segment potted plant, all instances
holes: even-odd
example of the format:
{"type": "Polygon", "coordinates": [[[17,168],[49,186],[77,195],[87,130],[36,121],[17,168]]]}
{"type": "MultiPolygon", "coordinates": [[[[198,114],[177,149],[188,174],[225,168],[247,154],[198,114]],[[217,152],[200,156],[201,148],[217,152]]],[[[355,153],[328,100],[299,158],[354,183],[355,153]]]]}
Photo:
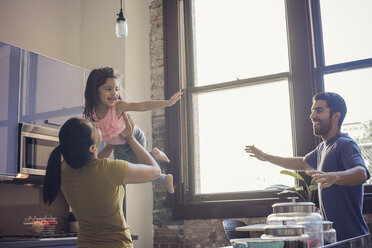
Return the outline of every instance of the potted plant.
{"type": "Polygon", "coordinates": [[[289,187],[285,188],[282,192],[278,193],[279,195],[289,193],[294,193],[301,197],[304,201],[313,202],[314,202],[314,199],[315,193],[318,188],[318,186],[313,177],[309,186],[303,177],[299,174],[295,172],[287,170],[283,170],[279,172],[282,174],[291,176],[300,180],[304,182],[305,188],[302,186],[296,185],[293,187],[289,187]]]}

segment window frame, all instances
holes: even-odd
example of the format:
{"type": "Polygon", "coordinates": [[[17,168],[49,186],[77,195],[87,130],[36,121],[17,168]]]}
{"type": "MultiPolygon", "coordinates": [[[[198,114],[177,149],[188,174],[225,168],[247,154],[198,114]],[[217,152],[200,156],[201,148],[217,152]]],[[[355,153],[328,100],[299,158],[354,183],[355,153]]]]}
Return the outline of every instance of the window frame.
{"type": "MultiPolygon", "coordinates": [[[[337,69],[331,66],[321,68],[322,54],[321,32],[313,33],[313,28],[319,28],[321,23],[320,19],[319,0],[285,0],[287,22],[289,59],[289,71],[277,74],[224,83],[217,87],[227,88],[265,82],[287,78],[289,84],[292,116],[294,156],[303,156],[316,147],[320,140],[313,135],[311,122],[309,118],[310,108],[312,104],[312,96],[317,92],[324,90],[322,76],[325,71],[337,69]]],[[[174,219],[194,219],[240,217],[265,217],[272,212],[272,204],[287,200],[278,198],[277,191],[258,191],[238,193],[218,194],[205,194],[195,197],[192,185],[193,166],[188,162],[193,160],[184,155],[191,149],[188,145],[192,136],[192,126],[187,124],[192,113],[191,103],[191,93],[197,91],[209,91],[214,89],[215,85],[187,88],[179,107],[167,108],[165,113],[166,149],[174,165],[181,165],[173,168],[172,172],[177,190],[171,201],[174,219]]],[[[163,0],[164,30],[164,66],[165,96],[169,97],[177,90],[184,89],[187,84],[192,85],[194,73],[192,57],[193,43],[191,39],[184,39],[192,36],[190,12],[192,0],[163,0]]],[[[372,211],[372,209],[365,208],[364,210],[372,211]]],[[[366,190],[366,194],[371,191],[366,190]]]]}

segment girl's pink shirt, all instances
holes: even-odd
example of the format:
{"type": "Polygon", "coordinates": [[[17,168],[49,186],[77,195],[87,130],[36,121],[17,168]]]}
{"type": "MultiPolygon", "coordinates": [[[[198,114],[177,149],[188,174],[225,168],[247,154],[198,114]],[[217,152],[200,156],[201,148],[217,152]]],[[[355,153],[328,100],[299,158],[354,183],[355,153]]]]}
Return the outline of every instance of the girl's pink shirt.
{"type": "Polygon", "coordinates": [[[119,134],[125,130],[126,126],[125,122],[122,116],[120,116],[118,120],[116,113],[116,103],[114,106],[109,108],[105,117],[100,120],[97,117],[95,111],[93,111],[93,117],[95,120],[99,120],[99,127],[102,133],[102,140],[110,144],[114,145],[125,144],[126,140],[119,134]]]}

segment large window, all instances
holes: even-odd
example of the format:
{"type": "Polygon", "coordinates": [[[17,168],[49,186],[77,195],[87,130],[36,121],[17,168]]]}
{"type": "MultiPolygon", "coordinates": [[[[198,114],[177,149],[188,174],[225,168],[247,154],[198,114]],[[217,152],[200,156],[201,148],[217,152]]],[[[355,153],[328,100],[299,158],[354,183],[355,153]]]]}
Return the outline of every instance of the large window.
{"type": "MultiPolygon", "coordinates": [[[[371,117],[366,113],[372,113],[372,104],[367,95],[371,91],[372,65],[371,42],[360,41],[363,37],[372,41],[371,37],[362,33],[372,21],[370,16],[364,13],[370,3],[366,0],[352,3],[355,7],[353,14],[346,14],[345,1],[332,1],[306,0],[271,0],[257,1],[235,0],[228,1],[216,0],[182,0],[165,0],[165,24],[166,80],[168,95],[181,87],[185,92],[185,97],[179,109],[168,111],[168,144],[170,152],[180,166],[174,171],[178,189],[175,199],[177,216],[185,218],[240,216],[262,216],[271,211],[271,204],[278,200],[278,188],[283,185],[292,186],[296,182],[291,178],[280,173],[281,168],[249,157],[244,150],[245,145],[253,144],[268,153],[283,156],[303,156],[317,145],[318,139],[314,138],[309,114],[313,94],[324,89],[338,92],[346,98],[349,109],[344,128],[350,127],[350,123],[361,123],[358,127],[370,125],[366,132],[372,130],[371,117]],[[337,19],[346,15],[350,20],[355,11],[364,14],[352,23],[337,19]],[[355,35],[360,27],[360,37],[355,35]],[[197,210],[205,210],[200,216],[197,210]]],[[[359,133],[361,137],[355,137],[361,146],[363,154],[367,154],[372,142],[365,139],[365,134],[359,133]]]]}
{"type": "Polygon", "coordinates": [[[188,81],[187,88],[191,100],[188,104],[188,108],[192,107],[192,114],[190,118],[193,128],[193,138],[190,144],[193,157],[192,163],[194,174],[193,186],[195,195],[231,192],[262,190],[276,184],[290,184],[293,180],[285,176],[279,177],[279,168],[273,167],[269,169],[260,162],[247,156],[244,151],[245,144],[254,144],[275,153],[293,154],[288,79],[282,79],[280,74],[271,78],[270,82],[252,79],[253,77],[264,76],[280,73],[288,73],[288,50],[284,1],[271,0],[257,1],[235,0],[228,4],[222,0],[191,1],[193,20],[190,24],[194,51],[190,59],[193,63],[193,80],[188,81]],[[278,128],[272,129],[273,118],[278,128]],[[257,130],[264,130],[265,135],[257,130]],[[273,6],[268,11],[267,6],[273,6]],[[249,83],[244,80],[250,79],[249,83]]]}
{"type": "Polygon", "coordinates": [[[247,143],[252,144],[272,153],[283,154],[287,156],[293,156],[292,145],[291,124],[288,83],[287,79],[268,83],[235,87],[229,89],[217,90],[210,92],[192,93],[193,116],[192,114],[194,139],[192,152],[194,156],[193,162],[195,175],[194,179],[195,194],[206,194],[262,190],[276,184],[293,184],[293,180],[286,176],[280,176],[280,167],[270,166],[250,157],[244,152],[244,148],[247,143]],[[277,128],[273,128],[273,119],[275,123],[277,128]]]}
{"type": "Polygon", "coordinates": [[[285,8],[284,1],[270,0],[255,1],[237,0],[233,0],[228,3],[224,0],[204,0],[202,1],[192,1],[191,6],[193,9],[192,13],[193,18],[191,24],[194,51],[192,59],[194,63],[194,81],[189,83],[195,86],[200,86],[232,81],[283,72],[287,72],[289,67],[286,25],[285,8]]]}
{"type": "Polygon", "coordinates": [[[353,1],[345,0],[321,0],[320,5],[321,23],[323,34],[325,64],[329,65],[372,58],[372,34],[371,30],[372,16],[371,17],[372,2],[368,0],[357,0],[353,1]]]}

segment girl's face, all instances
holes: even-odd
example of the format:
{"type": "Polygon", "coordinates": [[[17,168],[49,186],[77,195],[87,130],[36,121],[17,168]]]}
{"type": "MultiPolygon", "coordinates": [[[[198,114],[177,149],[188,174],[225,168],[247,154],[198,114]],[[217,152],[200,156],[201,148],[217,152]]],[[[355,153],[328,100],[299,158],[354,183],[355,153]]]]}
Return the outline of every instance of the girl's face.
{"type": "Polygon", "coordinates": [[[117,79],[115,78],[108,78],[105,83],[98,88],[98,95],[99,103],[97,104],[102,104],[108,107],[112,107],[118,101],[119,97],[119,83],[117,79]]]}

